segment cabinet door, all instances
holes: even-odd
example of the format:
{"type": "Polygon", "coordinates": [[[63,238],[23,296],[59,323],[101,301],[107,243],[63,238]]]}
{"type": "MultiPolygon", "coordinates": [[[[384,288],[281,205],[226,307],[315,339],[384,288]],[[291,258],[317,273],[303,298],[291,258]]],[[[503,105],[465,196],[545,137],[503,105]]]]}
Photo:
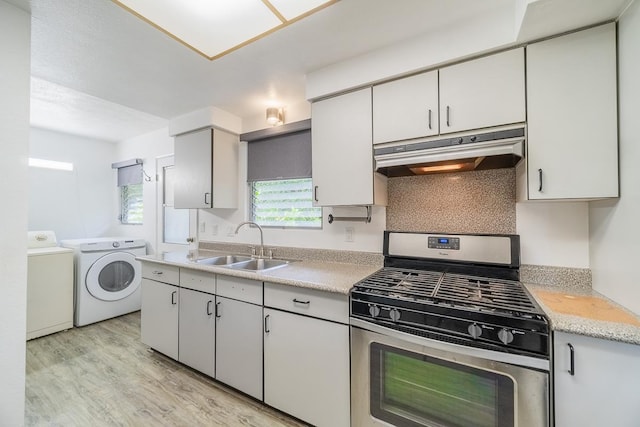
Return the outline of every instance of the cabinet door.
{"type": "Polygon", "coordinates": [[[214,376],[215,338],[215,319],[214,315],[215,301],[214,295],[191,290],[182,287],[180,291],[179,330],[179,361],[191,367],[212,377],[214,376]]]}
{"type": "Polygon", "coordinates": [[[438,86],[438,70],[420,74],[379,85],[373,87],[373,143],[381,143],[437,135],[439,131],[438,86]]]}
{"type": "Polygon", "coordinates": [[[208,128],[198,131],[180,135],[175,138],[174,151],[176,177],[174,187],[174,208],[212,208],[212,130],[208,128]]]}
{"type": "Polygon", "coordinates": [[[615,23],[602,26],[527,46],[527,77],[528,141],[527,158],[529,199],[580,199],[618,197],[617,95],[616,80],[616,40],[615,23]]]}
{"type": "Polygon", "coordinates": [[[264,362],[265,370],[265,403],[292,415],[318,427],[331,427],[350,426],[349,335],[348,326],[331,322],[275,310],[265,308],[264,362]]]}
{"type": "Polygon", "coordinates": [[[213,170],[209,170],[209,175],[212,180],[212,192],[211,207],[216,208],[237,208],[238,202],[238,188],[239,136],[216,129],[213,129],[213,170]]]}
{"type": "Polygon", "coordinates": [[[179,287],[143,278],[141,286],[142,297],[141,298],[141,341],[152,348],[174,359],[178,360],[178,341],[179,287]]]}
{"type": "Polygon", "coordinates": [[[312,103],[312,168],[315,206],[369,205],[374,203],[374,189],[372,141],[372,110],[371,89],[367,88],[343,95],[312,103]]]}
{"type": "Polygon", "coordinates": [[[216,318],[216,379],[237,389],[257,399],[262,400],[263,368],[262,313],[263,307],[223,297],[217,297],[216,318]]]}
{"type": "Polygon", "coordinates": [[[640,419],[640,346],[560,332],[554,332],[554,384],[555,406],[555,425],[559,427],[592,426],[637,427],[640,419]],[[573,346],[573,376],[568,372],[571,368],[571,350],[569,345],[573,346]]]}
{"type": "Polygon", "coordinates": [[[440,133],[447,133],[521,122],[526,121],[525,108],[525,90],[524,47],[439,69],[440,87],[440,133]]]}

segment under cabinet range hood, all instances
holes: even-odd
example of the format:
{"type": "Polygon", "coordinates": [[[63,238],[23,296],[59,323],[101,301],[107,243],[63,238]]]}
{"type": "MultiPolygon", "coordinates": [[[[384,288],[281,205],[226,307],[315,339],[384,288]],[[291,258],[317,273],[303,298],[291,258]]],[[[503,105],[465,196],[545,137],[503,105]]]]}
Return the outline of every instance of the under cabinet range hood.
{"type": "Polygon", "coordinates": [[[403,141],[399,143],[385,144],[374,146],[374,154],[376,171],[390,177],[476,170],[507,168],[515,166],[524,156],[525,126],[521,125],[517,127],[481,130],[476,133],[468,133],[442,136],[414,141],[403,141]]]}

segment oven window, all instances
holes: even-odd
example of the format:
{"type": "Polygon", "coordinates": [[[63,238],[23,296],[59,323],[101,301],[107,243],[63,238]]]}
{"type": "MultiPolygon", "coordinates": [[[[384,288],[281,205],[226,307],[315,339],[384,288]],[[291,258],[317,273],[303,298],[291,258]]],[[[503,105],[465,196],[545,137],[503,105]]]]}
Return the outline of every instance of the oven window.
{"type": "Polygon", "coordinates": [[[512,427],[514,423],[514,383],[511,377],[494,372],[452,362],[376,343],[370,345],[371,357],[371,400],[370,405],[371,413],[374,417],[400,427],[406,426],[461,427],[471,426],[480,427],[512,427]]]}

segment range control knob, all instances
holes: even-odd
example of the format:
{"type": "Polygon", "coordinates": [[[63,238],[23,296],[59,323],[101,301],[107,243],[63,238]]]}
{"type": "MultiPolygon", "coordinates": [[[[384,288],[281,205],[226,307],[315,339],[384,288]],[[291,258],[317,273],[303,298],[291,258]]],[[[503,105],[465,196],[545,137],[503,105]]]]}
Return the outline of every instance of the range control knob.
{"type": "Polygon", "coordinates": [[[379,316],[381,310],[380,309],[377,305],[369,305],[369,312],[372,317],[376,317],[379,316]]]}
{"type": "Polygon", "coordinates": [[[391,309],[389,313],[389,316],[392,321],[396,322],[400,319],[401,315],[400,311],[396,309],[391,309]]]}
{"type": "Polygon", "coordinates": [[[481,336],[482,332],[482,328],[476,323],[472,323],[474,324],[469,325],[468,330],[469,335],[473,338],[476,339],[481,336]]]}
{"type": "Polygon", "coordinates": [[[505,344],[508,344],[512,342],[514,338],[512,332],[508,331],[509,330],[502,328],[498,333],[498,337],[501,342],[505,344]]]}
{"type": "Polygon", "coordinates": [[[462,144],[463,142],[463,138],[459,137],[461,138],[457,138],[455,141],[456,144],[462,144]]]}

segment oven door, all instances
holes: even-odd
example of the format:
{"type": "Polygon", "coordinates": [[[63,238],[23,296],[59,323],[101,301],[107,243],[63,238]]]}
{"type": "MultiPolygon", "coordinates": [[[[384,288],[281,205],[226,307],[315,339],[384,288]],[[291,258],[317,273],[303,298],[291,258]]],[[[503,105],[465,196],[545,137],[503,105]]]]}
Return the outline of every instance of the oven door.
{"type": "Polygon", "coordinates": [[[540,427],[549,425],[549,378],[548,361],[462,346],[415,336],[356,319],[351,320],[352,426],[375,426],[490,427],[540,427]],[[509,357],[513,363],[505,362],[509,357]]]}

